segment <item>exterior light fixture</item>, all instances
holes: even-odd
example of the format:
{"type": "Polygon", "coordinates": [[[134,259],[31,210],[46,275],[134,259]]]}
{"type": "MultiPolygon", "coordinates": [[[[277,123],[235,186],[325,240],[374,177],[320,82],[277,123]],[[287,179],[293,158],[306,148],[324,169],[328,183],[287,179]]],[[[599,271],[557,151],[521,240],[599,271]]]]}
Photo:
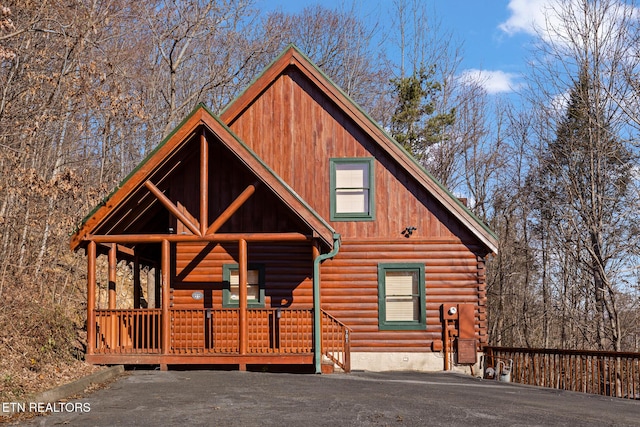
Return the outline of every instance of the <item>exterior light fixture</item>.
{"type": "Polygon", "coordinates": [[[413,233],[413,232],[417,230],[418,229],[414,226],[409,226],[407,227],[400,233],[404,235],[404,237],[409,238],[413,233]]]}

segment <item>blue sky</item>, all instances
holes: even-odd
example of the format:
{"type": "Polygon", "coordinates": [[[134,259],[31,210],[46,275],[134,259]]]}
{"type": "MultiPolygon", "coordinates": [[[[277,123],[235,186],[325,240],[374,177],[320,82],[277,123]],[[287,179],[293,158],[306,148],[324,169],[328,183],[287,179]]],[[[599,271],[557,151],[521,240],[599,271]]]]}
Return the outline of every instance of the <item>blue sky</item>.
{"type": "MultiPolygon", "coordinates": [[[[534,24],[542,24],[544,9],[552,0],[425,0],[428,11],[435,10],[436,18],[441,24],[443,30],[450,31],[456,44],[461,44],[463,49],[460,73],[472,76],[483,84],[489,94],[509,93],[518,89],[523,81],[523,75],[526,71],[526,63],[530,45],[535,39],[534,24]]],[[[342,7],[348,9],[355,4],[355,10],[365,19],[372,16],[391,16],[393,8],[393,0],[256,0],[258,6],[266,10],[280,9],[284,11],[295,13],[302,11],[306,6],[321,4],[328,8],[342,7]]]]}

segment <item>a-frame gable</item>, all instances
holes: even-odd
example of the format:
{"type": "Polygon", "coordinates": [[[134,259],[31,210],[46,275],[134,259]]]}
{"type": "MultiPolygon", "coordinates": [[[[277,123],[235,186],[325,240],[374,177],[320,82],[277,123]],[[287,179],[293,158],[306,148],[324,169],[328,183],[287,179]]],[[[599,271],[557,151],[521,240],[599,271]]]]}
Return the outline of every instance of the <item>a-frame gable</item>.
{"type": "Polygon", "coordinates": [[[277,80],[292,67],[304,75],[306,79],[320,91],[376,144],[390,157],[395,161],[448,212],[469,232],[485,246],[491,252],[497,253],[497,238],[491,230],[430,174],[402,147],[341,90],[299,50],[295,46],[291,45],[238,97],[225,108],[220,115],[221,120],[230,128],[258,98],[277,80]]]}
{"type": "MultiPolygon", "coordinates": [[[[300,221],[308,226],[314,236],[319,237],[330,249],[334,242],[334,229],[329,225],[250,149],[204,106],[200,105],[135,169],[122,182],[106,199],[87,216],[72,237],[70,243],[71,250],[75,250],[81,247],[86,238],[95,232],[116,214],[137,218],[149,213],[152,205],[164,197],[162,192],[148,179],[162,168],[169,170],[174,157],[196,133],[202,134],[205,128],[208,135],[212,135],[216,142],[224,145],[250,173],[254,175],[261,186],[266,186],[300,221]],[[124,213],[118,213],[119,209],[124,209],[124,213]]],[[[193,218],[166,199],[164,203],[171,208],[174,216],[185,215],[181,220],[193,232],[198,232],[198,224],[194,224],[193,218]]],[[[208,225],[200,230],[207,229],[208,225]]]]}

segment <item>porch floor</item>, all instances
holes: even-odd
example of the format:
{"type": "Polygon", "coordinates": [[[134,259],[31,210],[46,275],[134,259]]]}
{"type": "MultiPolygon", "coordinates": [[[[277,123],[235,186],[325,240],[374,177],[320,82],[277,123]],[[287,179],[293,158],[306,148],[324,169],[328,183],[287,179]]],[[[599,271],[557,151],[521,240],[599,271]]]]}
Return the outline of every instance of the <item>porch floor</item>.
{"type": "Polygon", "coordinates": [[[307,353],[305,354],[253,354],[249,355],[227,354],[219,354],[181,355],[171,354],[167,355],[157,354],[100,354],[86,355],[86,361],[91,364],[110,365],[122,364],[125,365],[237,365],[241,368],[247,365],[268,365],[273,364],[286,365],[286,364],[295,365],[314,364],[314,357],[313,353],[307,353]]]}

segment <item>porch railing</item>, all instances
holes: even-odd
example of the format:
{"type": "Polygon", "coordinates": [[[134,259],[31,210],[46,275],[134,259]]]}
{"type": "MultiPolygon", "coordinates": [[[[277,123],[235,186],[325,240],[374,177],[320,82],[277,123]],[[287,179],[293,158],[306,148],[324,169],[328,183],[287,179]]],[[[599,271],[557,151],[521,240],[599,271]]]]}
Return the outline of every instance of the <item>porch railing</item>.
{"type": "Polygon", "coordinates": [[[322,353],[345,372],[350,372],[350,329],[345,325],[326,312],[322,311],[322,353]]]}
{"type": "MultiPolygon", "coordinates": [[[[171,309],[171,352],[177,354],[210,353],[239,353],[239,309],[224,308],[222,309],[171,309]]],[[[248,354],[273,353],[311,353],[313,349],[313,324],[312,311],[308,309],[247,309],[247,350],[248,354]]]]}
{"type": "MultiPolygon", "coordinates": [[[[207,309],[181,309],[171,308],[170,313],[170,354],[239,354],[239,339],[239,308],[207,309]]],[[[247,309],[247,354],[308,354],[313,352],[313,313],[311,309],[247,309]]],[[[97,354],[158,354],[162,352],[161,333],[161,309],[95,309],[97,346],[92,350],[97,354]]],[[[322,353],[345,372],[350,372],[350,330],[331,315],[323,311],[321,315],[322,329],[322,353]]]]}
{"type": "MultiPolygon", "coordinates": [[[[500,365],[500,370],[512,367],[509,373],[511,381],[524,384],[617,397],[635,399],[640,399],[640,353],[546,349],[508,348],[504,347],[487,347],[485,350],[487,366],[494,368],[500,365]]],[[[499,371],[497,375],[504,373],[499,371]]]]}
{"type": "MultiPolygon", "coordinates": [[[[196,354],[207,353],[234,354],[239,352],[239,309],[232,308],[214,309],[172,309],[170,311],[170,354],[196,354]]],[[[311,309],[248,309],[247,314],[247,354],[271,353],[305,354],[313,352],[313,314],[311,309]]],[[[97,354],[120,354],[137,353],[152,354],[161,353],[161,309],[95,309],[97,345],[93,350],[97,354]]]]}
{"type": "Polygon", "coordinates": [[[96,353],[143,353],[147,354],[160,353],[161,349],[160,334],[161,323],[160,319],[161,313],[160,309],[101,309],[95,310],[96,326],[96,353]]]}

